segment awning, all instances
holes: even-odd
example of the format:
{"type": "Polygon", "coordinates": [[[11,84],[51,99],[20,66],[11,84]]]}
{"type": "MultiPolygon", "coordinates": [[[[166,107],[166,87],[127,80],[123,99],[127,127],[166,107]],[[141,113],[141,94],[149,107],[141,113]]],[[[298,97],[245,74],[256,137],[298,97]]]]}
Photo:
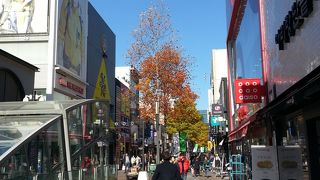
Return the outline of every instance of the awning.
{"type": "Polygon", "coordinates": [[[251,124],[254,120],[255,122],[258,112],[259,114],[261,110],[259,110],[242,123],[235,129],[231,131],[228,135],[229,142],[231,142],[235,140],[236,140],[237,137],[241,138],[246,136],[249,124],[251,124]]]}

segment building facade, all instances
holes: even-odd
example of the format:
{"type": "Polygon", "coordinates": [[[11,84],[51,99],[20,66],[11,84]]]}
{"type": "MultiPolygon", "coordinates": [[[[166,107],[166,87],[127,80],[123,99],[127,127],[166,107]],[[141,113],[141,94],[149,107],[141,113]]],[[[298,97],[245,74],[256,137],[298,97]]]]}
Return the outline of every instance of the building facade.
{"type": "Polygon", "coordinates": [[[318,106],[319,100],[319,89],[317,83],[319,79],[319,41],[319,11],[320,5],[319,1],[308,0],[288,1],[267,1],[241,0],[239,1],[227,1],[228,27],[227,43],[228,47],[228,73],[230,127],[229,140],[232,152],[239,152],[245,155],[254,175],[255,164],[251,164],[251,158],[257,158],[252,155],[252,145],[263,145],[267,148],[272,147],[275,151],[272,156],[276,156],[277,171],[277,179],[288,179],[292,178],[303,179],[317,179],[320,175],[318,170],[320,166],[319,161],[319,110],[318,106]],[[251,103],[236,103],[235,81],[241,79],[249,79],[252,78],[260,79],[262,90],[261,102],[251,103]],[[288,161],[296,162],[289,172],[284,165],[288,161]]]}
{"type": "Polygon", "coordinates": [[[105,79],[110,79],[106,85],[109,89],[111,104],[114,97],[114,81],[115,47],[115,36],[103,20],[97,13],[87,0],[81,1],[57,0],[59,1],[39,0],[34,0],[27,3],[21,10],[22,3],[14,1],[6,1],[3,5],[3,12],[1,16],[0,37],[0,48],[5,51],[18,57],[39,68],[35,75],[34,89],[40,94],[43,95],[45,100],[62,100],[88,98],[93,98],[94,87],[99,78],[97,73],[93,74],[87,70],[91,70],[95,72],[99,72],[102,56],[107,55],[108,59],[105,64],[108,73],[105,79]],[[87,59],[90,59],[90,68],[87,64],[87,59]],[[100,36],[93,36],[97,32],[100,36]],[[87,87],[89,91],[87,94],[87,87]]]}
{"type": "Polygon", "coordinates": [[[0,49],[0,102],[13,101],[22,101],[26,95],[33,94],[34,88],[34,80],[35,72],[38,71],[38,68],[26,62],[19,58],[0,49]]]}

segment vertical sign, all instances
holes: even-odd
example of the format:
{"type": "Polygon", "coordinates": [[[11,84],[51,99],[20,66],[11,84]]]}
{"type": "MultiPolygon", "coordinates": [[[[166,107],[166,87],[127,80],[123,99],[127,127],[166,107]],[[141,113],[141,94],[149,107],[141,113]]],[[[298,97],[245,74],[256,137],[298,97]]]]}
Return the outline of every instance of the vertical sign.
{"type": "Polygon", "coordinates": [[[262,90],[260,82],[260,79],[238,79],[234,81],[235,85],[235,94],[236,98],[235,102],[238,104],[247,103],[261,103],[262,90]]]}

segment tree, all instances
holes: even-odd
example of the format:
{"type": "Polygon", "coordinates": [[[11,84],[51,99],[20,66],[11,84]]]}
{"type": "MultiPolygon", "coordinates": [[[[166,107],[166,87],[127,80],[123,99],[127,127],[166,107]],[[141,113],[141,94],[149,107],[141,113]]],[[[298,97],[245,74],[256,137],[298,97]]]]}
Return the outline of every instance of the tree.
{"type": "Polygon", "coordinates": [[[139,72],[140,78],[139,83],[136,87],[140,94],[139,100],[140,102],[139,112],[140,119],[151,120],[155,120],[155,103],[157,99],[157,89],[161,89],[160,104],[160,112],[163,116],[167,127],[167,132],[180,131],[186,132],[192,140],[201,144],[205,139],[203,135],[197,135],[198,129],[206,131],[203,123],[201,123],[201,117],[196,109],[195,104],[197,96],[191,89],[189,85],[190,76],[189,71],[190,59],[183,56],[178,46],[176,45],[175,34],[170,22],[170,16],[165,5],[160,0],[157,4],[152,6],[140,15],[140,22],[138,28],[133,31],[134,42],[131,46],[128,51],[129,64],[136,68],[139,72]],[[178,107],[173,108],[172,101],[178,101],[178,107]]]}
{"type": "Polygon", "coordinates": [[[153,5],[144,12],[140,13],[140,21],[137,29],[132,32],[133,37],[135,41],[131,46],[128,51],[127,57],[129,58],[129,63],[135,66],[139,72],[141,66],[140,66],[143,61],[151,57],[153,57],[165,47],[171,46],[174,47],[175,40],[174,39],[175,34],[171,24],[170,17],[168,10],[163,1],[159,0],[157,4],[153,5]]]}
{"type": "Polygon", "coordinates": [[[167,122],[167,127],[166,128],[168,133],[172,134],[173,133],[179,132],[183,132],[187,133],[187,136],[189,140],[200,145],[205,146],[207,142],[208,138],[208,127],[204,122],[203,124],[202,119],[200,113],[199,113],[196,108],[196,104],[194,103],[195,99],[189,98],[191,92],[189,92],[180,100],[177,103],[174,109],[169,114],[167,122]]]}
{"type": "Polygon", "coordinates": [[[170,109],[170,101],[181,96],[185,87],[188,85],[188,81],[190,77],[188,73],[188,59],[181,56],[181,52],[175,44],[174,36],[174,31],[170,22],[170,16],[167,11],[166,5],[159,0],[157,4],[152,6],[140,15],[140,22],[138,28],[132,32],[135,41],[128,50],[129,63],[137,69],[141,78],[137,87],[140,93],[140,118],[145,119],[155,119],[155,102],[157,99],[157,89],[161,89],[160,106],[160,112],[165,118],[170,109]]]}

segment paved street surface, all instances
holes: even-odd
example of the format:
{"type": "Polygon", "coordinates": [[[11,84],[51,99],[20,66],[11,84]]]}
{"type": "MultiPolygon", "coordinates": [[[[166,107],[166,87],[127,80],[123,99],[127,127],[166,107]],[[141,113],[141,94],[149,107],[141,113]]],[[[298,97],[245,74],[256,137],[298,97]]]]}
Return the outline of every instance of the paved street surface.
{"type": "MultiPolygon", "coordinates": [[[[214,173],[210,172],[208,173],[209,177],[205,177],[203,172],[202,174],[201,172],[201,176],[196,177],[192,177],[191,173],[189,171],[187,178],[187,180],[223,180],[219,177],[216,177],[214,173]]],[[[120,170],[119,172],[118,170],[118,180],[127,180],[126,175],[124,172],[125,171],[120,170]]],[[[151,180],[151,176],[149,176],[149,180],[151,180]]],[[[226,178],[226,177],[223,179],[228,179],[230,178],[226,178]]]]}

